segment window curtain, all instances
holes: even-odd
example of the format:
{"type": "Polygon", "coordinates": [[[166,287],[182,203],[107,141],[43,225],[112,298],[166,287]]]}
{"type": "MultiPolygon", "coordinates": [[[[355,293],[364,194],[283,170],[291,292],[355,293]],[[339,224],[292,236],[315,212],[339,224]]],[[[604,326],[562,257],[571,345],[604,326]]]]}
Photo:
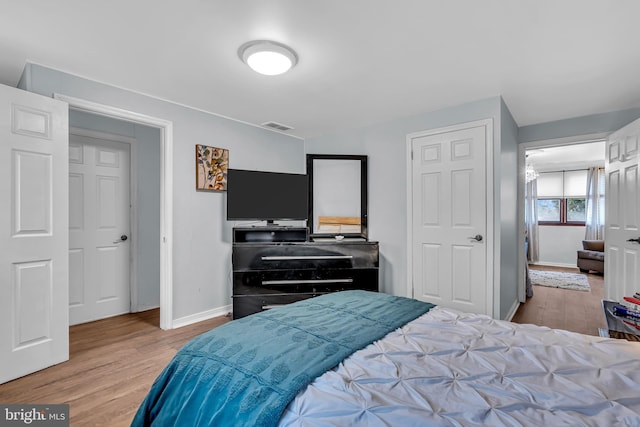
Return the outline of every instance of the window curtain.
{"type": "Polygon", "coordinates": [[[539,261],[538,221],[537,202],[537,179],[535,178],[526,182],[525,193],[525,216],[526,234],[528,245],[527,258],[530,263],[535,263],[539,261]]]}
{"type": "Polygon", "coordinates": [[[604,193],[602,183],[604,177],[604,173],[603,169],[596,167],[592,167],[588,169],[587,178],[587,184],[585,201],[586,223],[585,240],[604,240],[604,193]]]}

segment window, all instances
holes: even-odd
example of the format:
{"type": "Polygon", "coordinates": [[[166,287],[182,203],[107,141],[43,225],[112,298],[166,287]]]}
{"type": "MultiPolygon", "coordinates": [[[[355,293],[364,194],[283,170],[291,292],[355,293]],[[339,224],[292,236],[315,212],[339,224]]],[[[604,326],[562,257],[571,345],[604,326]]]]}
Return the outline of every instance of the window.
{"type": "Polygon", "coordinates": [[[538,215],[538,223],[555,222],[561,222],[561,199],[540,199],[540,197],[537,201],[538,215]]]}
{"type": "Polygon", "coordinates": [[[540,198],[537,200],[538,214],[538,221],[540,225],[585,225],[586,216],[585,207],[585,198],[540,198]]]}
{"type": "Polygon", "coordinates": [[[585,225],[586,215],[586,201],[585,197],[587,172],[586,170],[577,170],[575,171],[549,172],[541,172],[538,178],[538,200],[537,204],[538,212],[538,222],[542,225],[585,225]]]}
{"type": "Polygon", "coordinates": [[[565,199],[566,203],[566,222],[570,223],[575,222],[585,223],[586,219],[586,201],[584,198],[580,199],[576,198],[572,198],[568,199],[565,199]]]}

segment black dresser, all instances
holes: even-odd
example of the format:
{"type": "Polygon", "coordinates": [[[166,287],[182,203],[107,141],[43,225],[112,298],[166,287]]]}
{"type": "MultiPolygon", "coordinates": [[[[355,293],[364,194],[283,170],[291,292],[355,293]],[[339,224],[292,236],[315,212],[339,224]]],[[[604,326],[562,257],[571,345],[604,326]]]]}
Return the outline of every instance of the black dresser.
{"type": "Polygon", "coordinates": [[[379,243],[361,240],[326,241],[307,241],[307,229],[286,227],[278,228],[256,228],[235,228],[232,254],[233,276],[233,318],[236,319],[271,308],[327,293],[345,290],[359,289],[373,291],[378,291],[379,243]]]}

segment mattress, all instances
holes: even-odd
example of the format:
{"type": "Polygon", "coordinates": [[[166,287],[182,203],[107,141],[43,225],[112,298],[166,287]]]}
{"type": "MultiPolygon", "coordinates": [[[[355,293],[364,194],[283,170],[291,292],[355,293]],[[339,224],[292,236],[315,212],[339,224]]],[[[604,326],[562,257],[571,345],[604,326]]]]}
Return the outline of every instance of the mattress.
{"type": "Polygon", "coordinates": [[[317,378],[290,403],[279,422],[279,426],[522,426],[640,426],[640,343],[595,337],[530,325],[522,325],[492,319],[488,316],[462,313],[451,309],[437,307],[352,355],[335,367],[317,378]]]}

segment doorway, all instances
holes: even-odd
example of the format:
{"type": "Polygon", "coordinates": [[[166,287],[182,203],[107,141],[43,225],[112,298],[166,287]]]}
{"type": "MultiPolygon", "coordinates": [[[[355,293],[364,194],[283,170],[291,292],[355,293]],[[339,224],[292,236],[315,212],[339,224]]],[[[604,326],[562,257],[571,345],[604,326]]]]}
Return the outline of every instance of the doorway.
{"type": "Polygon", "coordinates": [[[160,243],[159,266],[159,281],[160,329],[173,329],[173,275],[172,271],[173,263],[173,217],[172,213],[173,199],[173,123],[170,121],[81,99],[58,94],[54,94],[54,98],[66,102],[69,106],[70,111],[76,111],[116,120],[125,123],[140,125],[145,128],[153,129],[159,133],[160,159],[154,166],[159,172],[159,180],[158,184],[160,189],[159,219],[160,227],[159,237],[160,243]]]}
{"type": "Polygon", "coordinates": [[[599,320],[600,316],[592,316],[600,310],[600,302],[604,294],[604,276],[596,271],[581,272],[577,264],[577,251],[583,249],[583,240],[596,238],[587,236],[587,218],[592,218],[593,196],[588,202],[590,212],[587,216],[587,182],[594,172],[599,173],[601,194],[597,204],[602,215],[599,222],[604,230],[604,173],[606,134],[586,137],[520,144],[520,159],[521,181],[519,187],[519,211],[523,256],[522,281],[518,294],[520,302],[528,303],[520,307],[513,320],[539,324],[545,326],[568,329],[583,333],[597,334],[597,322],[581,322],[575,320],[587,316],[599,320]],[[534,283],[540,279],[547,282],[568,279],[566,284],[559,284],[569,289],[560,289],[541,286],[526,286],[527,279],[534,283]],[[576,307],[576,300],[579,307],[571,319],[564,309],[550,314],[548,311],[554,307],[576,307]],[[575,284],[589,284],[586,292],[575,284]],[[525,206],[533,213],[527,218],[525,206]],[[600,171],[589,171],[595,167],[600,171]],[[571,329],[571,325],[579,327],[571,329]]]}
{"type": "Polygon", "coordinates": [[[576,268],[576,251],[583,249],[582,240],[603,239],[604,223],[604,178],[605,140],[564,145],[537,147],[526,150],[525,183],[530,190],[535,181],[535,190],[534,194],[536,206],[531,209],[536,211],[535,222],[539,231],[528,236],[529,249],[533,248],[528,259],[536,264],[559,267],[576,268]],[[587,183],[591,180],[596,191],[587,195],[587,183]],[[598,228],[597,232],[591,232],[593,222],[598,228]]]}
{"type": "Polygon", "coordinates": [[[521,144],[520,151],[520,166],[523,178],[519,186],[520,200],[519,213],[521,228],[522,247],[527,251],[521,259],[523,263],[523,282],[519,288],[518,296],[521,302],[525,302],[527,295],[531,295],[532,286],[527,287],[526,283],[530,276],[525,268],[526,264],[534,265],[539,269],[563,269],[570,272],[580,273],[577,264],[577,251],[583,249],[583,239],[603,239],[604,221],[604,170],[606,135],[594,135],[586,137],[521,144]],[[602,191],[595,196],[587,191],[587,182],[594,182],[602,191]],[[593,224],[599,224],[599,237],[586,237],[595,236],[593,224]],[[593,212],[601,214],[594,217],[593,212]],[[527,193],[534,196],[527,198],[527,193]]]}

